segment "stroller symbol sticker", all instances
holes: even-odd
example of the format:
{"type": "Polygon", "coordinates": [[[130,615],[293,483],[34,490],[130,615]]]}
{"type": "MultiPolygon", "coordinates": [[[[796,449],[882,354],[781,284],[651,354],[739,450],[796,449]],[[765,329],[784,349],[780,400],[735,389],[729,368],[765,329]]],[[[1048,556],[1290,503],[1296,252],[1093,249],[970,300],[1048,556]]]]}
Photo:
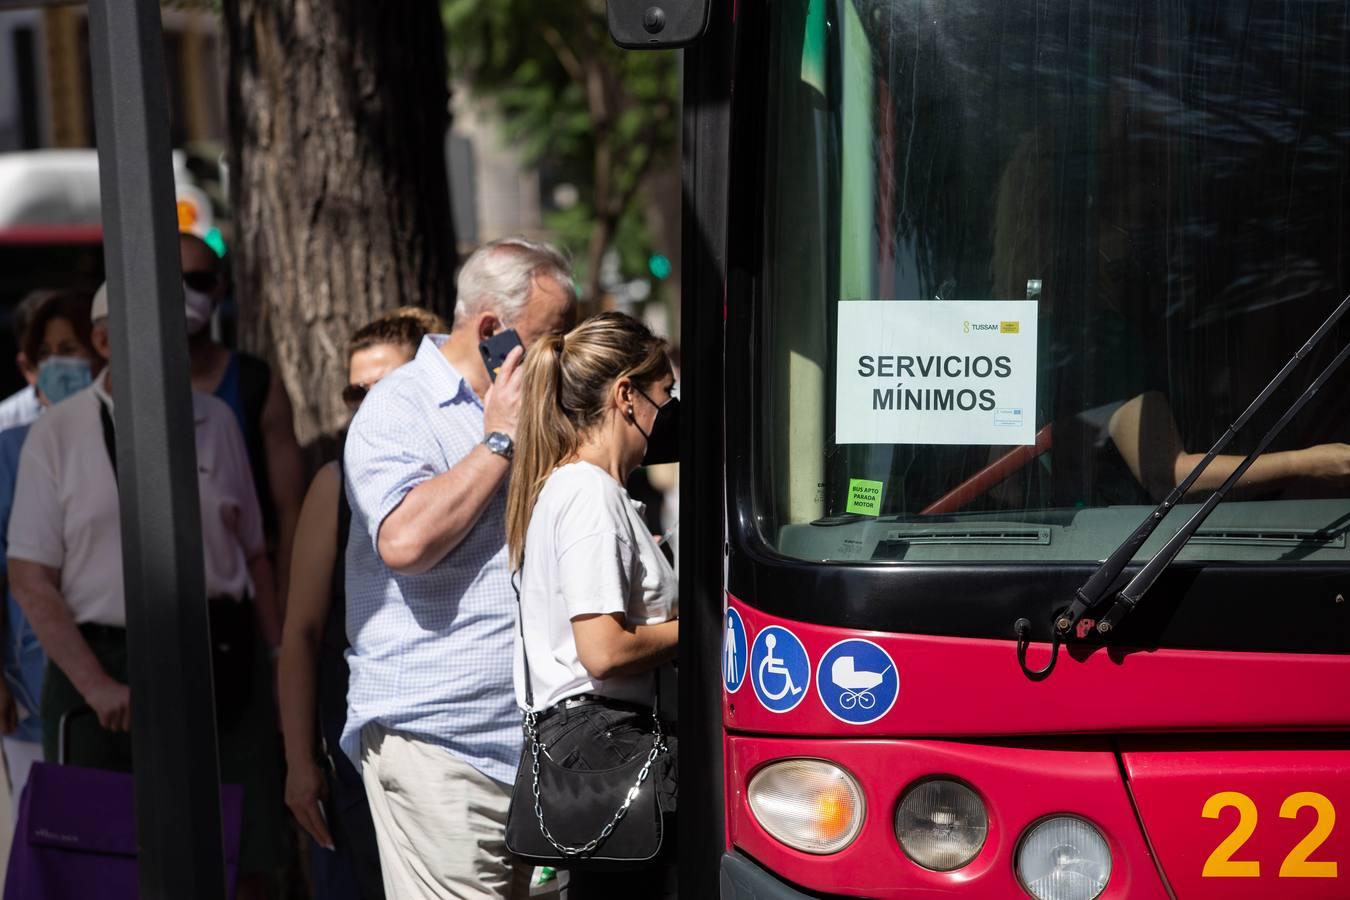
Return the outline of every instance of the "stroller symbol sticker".
{"type": "Polygon", "coordinates": [[[748,650],[746,632],[742,618],[736,609],[728,607],[725,616],[725,628],[722,652],[722,666],[725,691],[729,694],[735,694],[743,685],[748,663],[748,650]]]}
{"type": "Polygon", "coordinates": [[[755,694],[763,706],[771,712],[782,713],[794,708],[805,698],[810,679],[810,661],[800,640],[791,632],[779,626],[768,626],[757,635],[751,650],[749,664],[755,694]]]}
{"type": "Polygon", "coordinates": [[[849,639],[835,644],[821,658],[817,675],[817,690],[825,709],[842,722],[860,725],[877,721],[892,709],[898,697],[899,685],[898,670],[885,650],[873,642],[860,639],[849,639]]]}

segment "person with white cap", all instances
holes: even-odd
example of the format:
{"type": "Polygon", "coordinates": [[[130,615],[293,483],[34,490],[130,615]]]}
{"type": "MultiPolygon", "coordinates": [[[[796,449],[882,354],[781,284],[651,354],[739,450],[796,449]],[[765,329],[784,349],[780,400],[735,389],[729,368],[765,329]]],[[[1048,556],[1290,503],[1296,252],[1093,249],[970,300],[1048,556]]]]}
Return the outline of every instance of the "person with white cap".
{"type": "MultiPolygon", "coordinates": [[[[131,696],[127,681],[126,620],[115,447],[117,415],[110,387],[115,374],[108,331],[108,295],[106,284],[96,292],[91,311],[91,343],[108,366],[92,384],[44,414],[33,426],[22,450],[8,538],[8,564],[11,587],[49,659],[40,705],[45,756],[54,759],[61,716],[71,713],[66,760],[75,765],[122,770],[131,769],[131,696]],[[79,714],[87,706],[94,715],[79,714]]],[[[282,851],[281,779],[268,660],[256,647],[258,632],[271,649],[280,642],[280,621],[258,503],[241,433],[229,406],[212,396],[192,392],[206,586],[212,615],[212,652],[222,781],[244,784],[245,835],[241,855],[241,896],[256,896],[260,876],[279,864],[282,851]]]]}
{"type": "Polygon", "coordinates": [[[292,406],[281,378],[260,357],[224,346],[211,335],[210,319],[228,294],[228,268],[222,258],[200,238],[185,231],[178,236],[184,285],[190,376],[194,389],[221,399],[231,408],[242,430],[277,579],[279,606],[284,610],[289,577],[290,558],[306,482],[302,452],[295,435],[292,406]]]}

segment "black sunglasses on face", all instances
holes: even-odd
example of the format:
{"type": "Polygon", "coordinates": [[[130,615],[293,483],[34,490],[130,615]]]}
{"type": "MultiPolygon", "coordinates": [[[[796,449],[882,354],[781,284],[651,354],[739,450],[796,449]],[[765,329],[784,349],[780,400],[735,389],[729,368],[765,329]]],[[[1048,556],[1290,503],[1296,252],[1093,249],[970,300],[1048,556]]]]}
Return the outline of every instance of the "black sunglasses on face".
{"type": "Polygon", "coordinates": [[[358,408],[369,392],[370,386],[366,384],[362,384],[353,383],[347,385],[342,392],[342,398],[345,404],[353,410],[358,408]]]}
{"type": "Polygon", "coordinates": [[[183,281],[186,286],[197,291],[208,293],[215,289],[219,279],[218,273],[210,270],[200,271],[183,271],[183,281]]]}

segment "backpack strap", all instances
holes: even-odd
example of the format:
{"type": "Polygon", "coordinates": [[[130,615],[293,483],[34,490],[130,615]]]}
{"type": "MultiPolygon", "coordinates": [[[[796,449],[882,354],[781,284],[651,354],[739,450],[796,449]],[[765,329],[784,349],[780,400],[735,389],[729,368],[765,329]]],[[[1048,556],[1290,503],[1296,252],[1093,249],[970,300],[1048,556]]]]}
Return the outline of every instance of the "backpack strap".
{"type": "Polygon", "coordinates": [[[238,365],[239,389],[239,417],[247,454],[263,519],[264,529],[270,543],[276,540],[278,530],[278,518],[270,487],[268,463],[261,422],[273,375],[268,364],[262,358],[237,351],[234,355],[238,365]]]}
{"type": "Polygon", "coordinates": [[[107,454],[114,476],[115,482],[117,479],[117,462],[115,428],[110,412],[106,403],[100,399],[98,403],[100,415],[103,438],[107,454]]]}
{"type": "Polygon", "coordinates": [[[239,352],[235,354],[239,368],[240,390],[240,403],[244,421],[251,424],[260,422],[270,387],[272,375],[269,365],[261,359],[251,354],[239,352]]]}
{"type": "Polygon", "coordinates": [[[533,704],[533,693],[523,623],[523,607],[518,579],[523,578],[523,564],[520,572],[512,571],[511,576],[511,583],[516,599],[518,610],[518,626],[522,641],[522,654],[524,683],[526,699],[527,718],[531,715],[533,704]]]}

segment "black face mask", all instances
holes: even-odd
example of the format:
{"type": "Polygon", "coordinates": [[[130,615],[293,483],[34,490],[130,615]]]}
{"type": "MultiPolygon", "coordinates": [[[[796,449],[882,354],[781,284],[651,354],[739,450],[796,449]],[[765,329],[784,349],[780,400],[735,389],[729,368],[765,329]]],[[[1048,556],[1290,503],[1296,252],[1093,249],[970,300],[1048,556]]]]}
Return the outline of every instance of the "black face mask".
{"type": "Polygon", "coordinates": [[[650,433],[643,431],[634,418],[634,424],[647,440],[647,447],[643,461],[643,465],[654,465],[679,461],[679,398],[672,398],[663,405],[659,406],[640,390],[638,392],[650,403],[658,408],[650,433]]]}

